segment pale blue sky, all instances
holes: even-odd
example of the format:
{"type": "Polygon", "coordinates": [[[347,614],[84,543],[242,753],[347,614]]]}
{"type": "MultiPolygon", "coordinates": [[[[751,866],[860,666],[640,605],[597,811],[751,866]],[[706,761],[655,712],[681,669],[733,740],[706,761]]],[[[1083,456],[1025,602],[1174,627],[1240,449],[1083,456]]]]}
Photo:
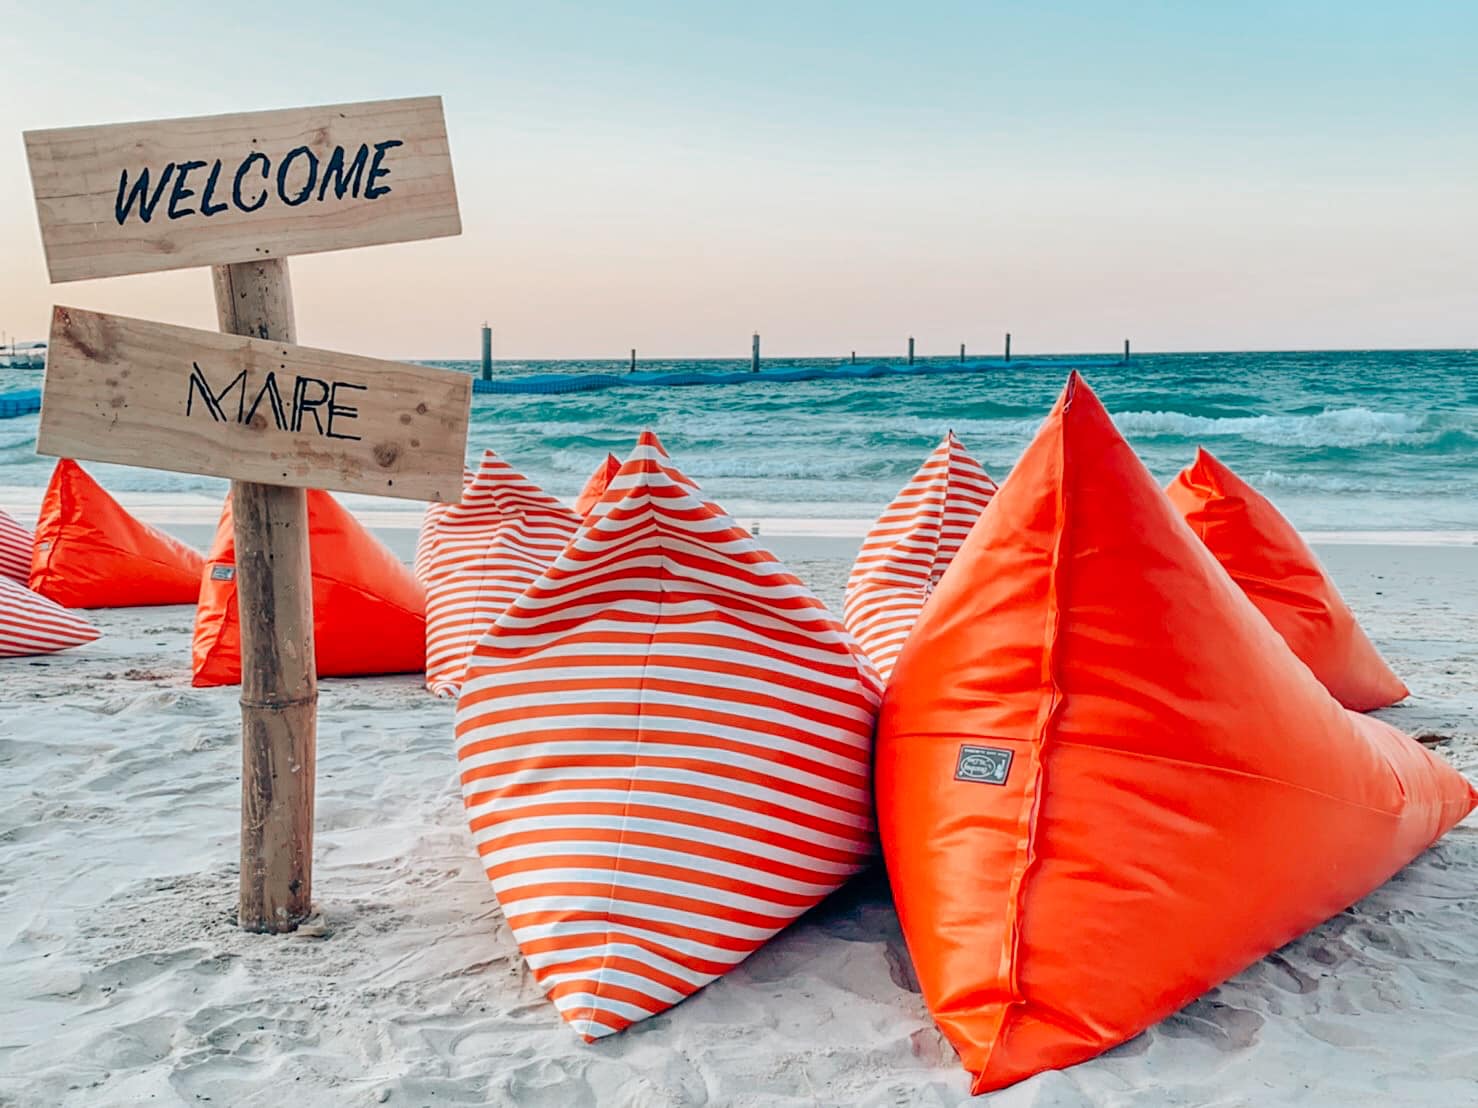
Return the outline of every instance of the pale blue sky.
{"type": "Polygon", "coordinates": [[[1478,4],[1470,3],[673,3],[290,4],[0,2],[0,207],[0,328],[39,338],[53,300],[210,327],[209,278],[193,270],[50,288],[45,278],[19,134],[22,129],[434,93],[444,96],[465,227],[462,238],[299,259],[293,264],[302,341],[394,356],[476,356],[476,325],[491,317],[500,357],[617,356],[634,344],[650,356],[744,354],[754,327],[775,355],[895,351],[914,333],[922,353],[995,348],[1008,328],[1020,350],[1109,350],[1130,335],[1141,349],[1478,345],[1478,4]]]}

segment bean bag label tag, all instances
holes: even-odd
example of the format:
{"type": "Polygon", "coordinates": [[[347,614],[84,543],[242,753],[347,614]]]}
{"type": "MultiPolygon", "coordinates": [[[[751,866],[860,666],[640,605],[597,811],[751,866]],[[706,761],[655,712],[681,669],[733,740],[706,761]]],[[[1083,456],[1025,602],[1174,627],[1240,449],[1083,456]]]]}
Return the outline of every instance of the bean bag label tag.
{"type": "Polygon", "coordinates": [[[955,774],[955,780],[985,783],[1000,786],[1005,785],[1013,760],[1013,753],[1009,750],[968,745],[961,745],[959,752],[955,774]]]}

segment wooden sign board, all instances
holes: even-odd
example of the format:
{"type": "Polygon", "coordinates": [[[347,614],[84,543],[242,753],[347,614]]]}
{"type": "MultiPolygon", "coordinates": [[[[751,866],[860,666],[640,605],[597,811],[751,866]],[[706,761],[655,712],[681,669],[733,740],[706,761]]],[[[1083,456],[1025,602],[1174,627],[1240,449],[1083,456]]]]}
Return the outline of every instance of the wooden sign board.
{"type": "Polygon", "coordinates": [[[439,96],[352,104],[27,132],[25,139],[45,253],[52,282],[231,263],[460,234],[461,227],[442,105],[439,96]]]}
{"type": "Polygon", "coordinates": [[[472,381],[467,374],[63,307],[54,308],[37,441],[37,453],[225,477],[261,483],[454,503],[461,494],[472,381]]]}

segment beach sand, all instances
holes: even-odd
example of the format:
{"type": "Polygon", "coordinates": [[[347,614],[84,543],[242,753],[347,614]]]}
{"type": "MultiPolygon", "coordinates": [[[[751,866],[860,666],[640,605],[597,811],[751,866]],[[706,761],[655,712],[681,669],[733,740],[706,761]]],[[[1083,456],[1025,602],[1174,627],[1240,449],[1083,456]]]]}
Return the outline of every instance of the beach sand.
{"type": "MultiPolygon", "coordinates": [[[[315,899],[322,916],[294,937],[248,936],[234,927],[240,762],[236,690],[189,687],[191,608],[96,612],[105,637],[69,654],[0,663],[0,1105],[198,1104],[587,1105],[957,1105],[1076,1108],[1089,1105],[1470,1105],[1478,1101],[1478,823],[1471,819],[1366,899],[1103,1058],[974,1101],[954,1054],[927,1018],[880,871],[856,880],[731,973],[672,1010],[591,1046],[570,1033],[531,979],[474,857],[456,786],[451,704],[430,698],[414,677],[323,681],[320,704],[315,899]]],[[[1478,766],[1478,547],[1339,545],[1319,549],[1353,607],[1415,695],[1381,716],[1415,734],[1444,737],[1438,749],[1472,777],[1478,766]]],[[[835,607],[855,541],[774,538],[773,547],[835,607]]],[[[406,557],[414,534],[394,528],[383,534],[406,557]]],[[[209,523],[175,529],[204,546],[209,523]]]]}

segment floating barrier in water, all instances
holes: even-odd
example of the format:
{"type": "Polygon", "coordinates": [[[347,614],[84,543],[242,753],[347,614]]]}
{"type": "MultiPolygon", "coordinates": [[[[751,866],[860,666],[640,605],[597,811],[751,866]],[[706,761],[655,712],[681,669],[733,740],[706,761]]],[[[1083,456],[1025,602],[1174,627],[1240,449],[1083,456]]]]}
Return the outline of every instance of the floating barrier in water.
{"type": "MultiPolygon", "coordinates": [[[[622,373],[547,373],[474,380],[473,391],[479,394],[554,394],[594,391],[618,387],[672,387],[795,382],[834,379],[867,379],[884,377],[974,373],[994,369],[1048,367],[1059,370],[1123,365],[1122,360],[1110,358],[1043,360],[1022,359],[902,364],[876,363],[798,366],[754,371],[738,370],[710,371],[687,370],[667,371],[633,371],[622,373]]],[[[0,419],[32,414],[40,410],[40,390],[25,390],[0,394],[0,419]]]]}
{"type": "Polygon", "coordinates": [[[11,418],[39,412],[41,404],[41,393],[39,389],[32,389],[4,393],[0,393],[0,418],[11,418]]]}
{"type": "Polygon", "coordinates": [[[1117,359],[1107,358],[1044,360],[1017,359],[1009,363],[996,359],[965,363],[943,362],[900,364],[877,363],[798,366],[772,369],[708,371],[687,370],[669,371],[632,371],[624,373],[548,373],[474,381],[474,392],[497,394],[549,394],[594,391],[617,387],[671,387],[793,382],[834,379],[867,379],[884,377],[971,373],[994,369],[1048,366],[1057,369],[1103,367],[1123,364],[1117,359]]]}

